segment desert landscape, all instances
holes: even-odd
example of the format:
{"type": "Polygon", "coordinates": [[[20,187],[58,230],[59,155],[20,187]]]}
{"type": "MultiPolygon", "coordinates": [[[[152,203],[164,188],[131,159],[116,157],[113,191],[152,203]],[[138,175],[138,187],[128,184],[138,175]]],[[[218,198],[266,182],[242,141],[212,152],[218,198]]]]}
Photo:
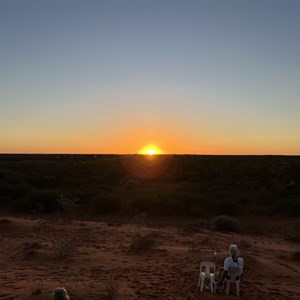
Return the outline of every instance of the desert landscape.
{"type": "Polygon", "coordinates": [[[0,0],[0,300],[70,300],[95,300],[194,300],[199,299],[300,300],[300,91],[299,87],[300,69],[300,1],[292,0],[213,0],[0,0]],[[200,266],[204,260],[213,266],[218,285],[198,285],[200,266]],[[221,283],[230,276],[233,281],[241,279],[240,294],[233,282],[229,295],[221,283]]]}
{"type": "Polygon", "coordinates": [[[203,260],[214,261],[219,269],[222,265],[230,244],[236,243],[245,262],[244,277],[241,284],[241,299],[299,299],[300,259],[300,222],[295,202],[290,201],[298,195],[299,157],[234,157],[188,156],[147,157],[141,156],[30,156],[1,155],[0,187],[1,211],[0,225],[1,287],[0,299],[51,299],[52,290],[58,286],[65,286],[73,299],[237,299],[233,285],[229,297],[220,291],[213,295],[206,287],[202,293],[198,289],[199,264],[203,260]],[[271,204],[271,200],[280,203],[281,196],[292,205],[293,211],[288,211],[271,204]],[[236,177],[234,184],[227,185],[243,162],[244,176],[236,177]],[[281,195],[277,200],[273,196],[276,190],[281,195]],[[54,190],[56,197],[53,204],[51,196],[54,190]],[[203,205],[208,201],[206,197],[212,199],[210,205],[203,205]],[[177,207],[171,205],[172,200],[176,202],[177,207]],[[234,205],[239,208],[227,210],[234,205]],[[181,196],[176,199],[174,192],[181,196]],[[246,200],[255,196],[252,201],[246,200]]]}

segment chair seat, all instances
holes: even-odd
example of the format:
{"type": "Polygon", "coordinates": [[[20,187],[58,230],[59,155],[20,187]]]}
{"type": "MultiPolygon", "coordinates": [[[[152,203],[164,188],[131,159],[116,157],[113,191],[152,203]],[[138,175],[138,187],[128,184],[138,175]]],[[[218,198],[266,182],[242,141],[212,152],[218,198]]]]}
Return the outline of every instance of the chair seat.
{"type": "Polygon", "coordinates": [[[208,278],[211,277],[215,277],[215,274],[213,273],[209,273],[209,274],[207,277],[205,272],[201,272],[201,276],[204,277],[208,278]]]}
{"type": "Polygon", "coordinates": [[[198,287],[200,287],[200,290],[203,291],[204,284],[205,280],[208,280],[209,281],[210,289],[212,293],[215,292],[216,281],[215,280],[215,271],[216,267],[214,262],[202,261],[200,264],[200,270],[199,274],[198,287]]]}

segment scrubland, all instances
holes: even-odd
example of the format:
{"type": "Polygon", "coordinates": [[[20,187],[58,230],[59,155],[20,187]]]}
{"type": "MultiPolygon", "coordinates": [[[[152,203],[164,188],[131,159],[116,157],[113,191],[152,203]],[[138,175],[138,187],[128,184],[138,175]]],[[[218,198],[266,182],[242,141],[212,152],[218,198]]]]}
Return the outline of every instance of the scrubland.
{"type": "Polygon", "coordinates": [[[197,287],[200,260],[214,260],[220,268],[231,243],[237,243],[245,260],[245,274],[241,289],[241,299],[299,299],[300,263],[300,157],[292,156],[211,156],[177,155],[145,156],[137,155],[0,155],[0,236],[1,278],[0,299],[51,299],[51,289],[60,285],[67,286],[73,299],[234,299],[234,289],[228,298],[223,294],[212,295],[206,290],[201,294],[197,287]]]}

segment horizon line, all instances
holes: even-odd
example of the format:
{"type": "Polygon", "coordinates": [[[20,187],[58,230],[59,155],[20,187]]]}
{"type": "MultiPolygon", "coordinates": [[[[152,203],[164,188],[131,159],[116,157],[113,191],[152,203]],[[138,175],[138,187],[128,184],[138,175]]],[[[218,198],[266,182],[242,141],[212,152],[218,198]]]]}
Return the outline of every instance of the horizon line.
{"type": "Polygon", "coordinates": [[[0,155],[92,155],[96,156],[98,155],[102,156],[107,155],[111,155],[122,156],[127,155],[134,156],[132,155],[147,156],[160,156],[183,155],[188,156],[186,155],[197,156],[300,156],[300,154],[271,154],[273,153],[257,154],[252,153],[244,154],[230,154],[202,153],[167,153],[148,155],[150,154],[132,153],[49,153],[27,152],[23,153],[21,152],[0,152],[0,155]]]}

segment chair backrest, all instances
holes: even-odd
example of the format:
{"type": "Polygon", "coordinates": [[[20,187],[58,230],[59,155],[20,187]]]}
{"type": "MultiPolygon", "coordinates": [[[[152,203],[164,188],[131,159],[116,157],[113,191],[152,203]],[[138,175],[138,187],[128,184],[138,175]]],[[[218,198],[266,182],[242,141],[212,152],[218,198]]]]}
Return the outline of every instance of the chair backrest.
{"type": "Polygon", "coordinates": [[[236,278],[237,277],[241,275],[241,269],[237,266],[230,266],[228,269],[228,273],[230,274],[230,278],[231,280],[235,280],[236,278]]]}
{"type": "Polygon", "coordinates": [[[200,264],[200,272],[205,272],[205,276],[208,277],[210,276],[210,273],[215,273],[216,266],[214,262],[204,261],[203,260],[200,264]]]}

